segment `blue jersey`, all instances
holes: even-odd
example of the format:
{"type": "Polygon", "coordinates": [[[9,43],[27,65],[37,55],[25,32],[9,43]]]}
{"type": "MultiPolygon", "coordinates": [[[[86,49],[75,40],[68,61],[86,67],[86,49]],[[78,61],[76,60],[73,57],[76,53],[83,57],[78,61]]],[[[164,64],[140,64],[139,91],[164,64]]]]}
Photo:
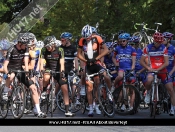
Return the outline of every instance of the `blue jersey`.
{"type": "Polygon", "coordinates": [[[137,50],[136,48],[136,55],[137,53],[136,57],[136,61],[135,70],[138,71],[142,69],[143,68],[140,64],[140,60],[143,52],[142,49],[138,48],[137,50]]]}
{"type": "Polygon", "coordinates": [[[169,45],[171,46],[167,47],[169,60],[169,65],[167,67],[168,72],[170,72],[172,69],[174,65],[175,51],[175,47],[173,45],[169,45]]]}
{"type": "Polygon", "coordinates": [[[132,56],[136,56],[136,52],[135,48],[132,47],[128,45],[126,47],[118,46],[115,48],[115,52],[114,54],[116,57],[116,54],[119,62],[119,68],[125,70],[131,70],[132,64],[132,56]]]}
{"type": "Polygon", "coordinates": [[[40,52],[40,49],[36,49],[35,52],[35,63],[34,70],[36,70],[38,64],[40,52]]]}

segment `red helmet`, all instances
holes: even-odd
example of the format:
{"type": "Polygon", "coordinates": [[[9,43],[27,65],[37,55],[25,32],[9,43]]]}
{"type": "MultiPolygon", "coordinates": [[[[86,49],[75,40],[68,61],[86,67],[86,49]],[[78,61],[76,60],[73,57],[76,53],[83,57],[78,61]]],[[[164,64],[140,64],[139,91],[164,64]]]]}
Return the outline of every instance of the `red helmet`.
{"type": "Polygon", "coordinates": [[[164,37],[162,33],[157,32],[155,33],[154,33],[153,37],[155,42],[158,43],[162,43],[164,41],[164,37]]]}

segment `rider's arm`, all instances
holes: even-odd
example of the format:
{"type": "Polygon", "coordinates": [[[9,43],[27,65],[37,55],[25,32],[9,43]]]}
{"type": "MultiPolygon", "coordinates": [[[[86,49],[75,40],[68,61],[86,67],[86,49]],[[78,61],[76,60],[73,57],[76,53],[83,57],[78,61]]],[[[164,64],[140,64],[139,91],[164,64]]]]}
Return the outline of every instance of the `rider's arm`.
{"type": "Polygon", "coordinates": [[[172,75],[175,71],[175,59],[174,61],[174,65],[172,69],[169,74],[172,75]]]}
{"type": "Polygon", "coordinates": [[[38,63],[39,67],[40,72],[41,71],[44,70],[44,64],[45,58],[44,57],[46,56],[44,56],[46,49],[44,48],[41,49],[40,57],[38,58],[40,58],[38,63]]]}
{"type": "Polygon", "coordinates": [[[64,50],[61,48],[59,48],[60,54],[60,69],[61,73],[63,71],[65,71],[65,64],[64,66],[65,62],[64,55],[64,50]]]}
{"type": "Polygon", "coordinates": [[[4,72],[6,75],[8,72],[8,68],[7,67],[9,63],[9,60],[5,60],[3,64],[4,72]]]}
{"type": "Polygon", "coordinates": [[[24,52],[24,61],[25,67],[25,71],[29,71],[29,65],[28,67],[29,59],[29,52],[27,47],[25,54],[24,52]]]}
{"type": "Polygon", "coordinates": [[[35,57],[36,59],[35,53],[36,52],[31,50],[29,51],[29,55],[31,59],[31,60],[28,67],[30,69],[34,69],[35,65],[35,60],[36,62],[35,57]]]}
{"type": "Polygon", "coordinates": [[[101,45],[103,50],[104,51],[100,53],[96,58],[96,60],[100,59],[106,55],[107,55],[109,51],[106,45],[105,44],[104,45],[102,41],[101,45]]]}

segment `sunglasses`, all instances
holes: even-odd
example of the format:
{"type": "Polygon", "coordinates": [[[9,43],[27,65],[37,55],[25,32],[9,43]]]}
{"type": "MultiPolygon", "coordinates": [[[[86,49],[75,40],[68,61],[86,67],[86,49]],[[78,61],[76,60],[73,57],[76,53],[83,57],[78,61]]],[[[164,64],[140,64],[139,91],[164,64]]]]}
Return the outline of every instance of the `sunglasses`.
{"type": "Polygon", "coordinates": [[[122,40],[121,42],[126,42],[126,40],[122,40]]]}
{"type": "Polygon", "coordinates": [[[27,47],[29,48],[34,47],[36,45],[31,45],[29,46],[27,47]]]}
{"type": "Polygon", "coordinates": [[[65,42],[67,40],[63,39],[62,38],[61,42],[65,42]]]}

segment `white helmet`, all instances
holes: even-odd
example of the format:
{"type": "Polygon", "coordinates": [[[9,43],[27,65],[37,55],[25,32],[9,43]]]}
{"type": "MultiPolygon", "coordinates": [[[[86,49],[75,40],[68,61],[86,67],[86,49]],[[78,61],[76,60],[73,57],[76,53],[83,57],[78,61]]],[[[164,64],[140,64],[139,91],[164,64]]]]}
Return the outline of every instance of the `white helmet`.
{"type": "Polygon", "coordinates": [[[57,47],[61,46],[61,41],[60,40],[56,40],[55,42],[56,46],[57,47]]]}
{"type": "Polygon", "coordinates": [[[43,41],[37,41],[36,47],[39,48],[43,48],[44,44],[43,41]]]}
{"type": "Polygon", "coordinates": [[[87,38],[92,35],[92,30],[91,26],[87,25],[85,25],[82,29],[81,35],[83,36],[81,37],[87,38]]]}

